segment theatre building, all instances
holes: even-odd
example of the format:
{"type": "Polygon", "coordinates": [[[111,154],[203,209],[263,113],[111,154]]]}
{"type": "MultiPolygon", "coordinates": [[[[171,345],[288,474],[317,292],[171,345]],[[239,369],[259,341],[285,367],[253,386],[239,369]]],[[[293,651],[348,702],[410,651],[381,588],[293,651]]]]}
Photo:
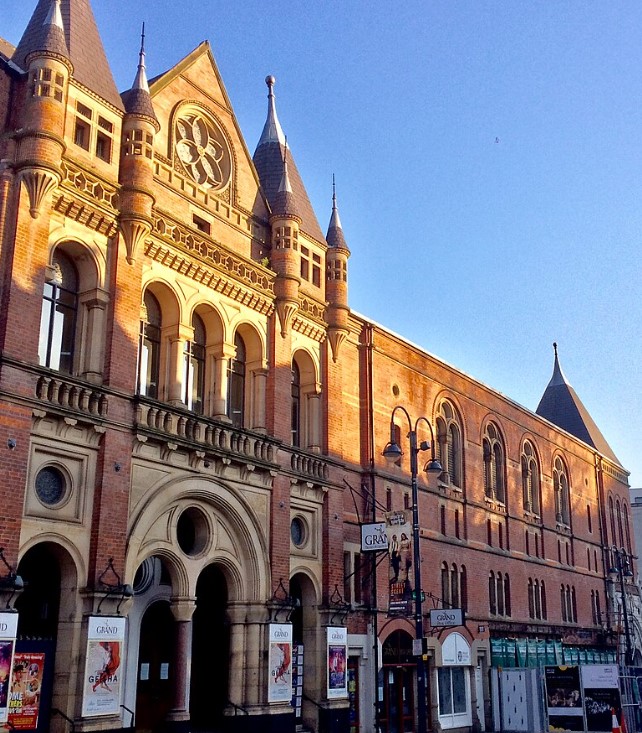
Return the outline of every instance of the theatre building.
{"type": "MultiPolygon", "coordinates": [[[[132,64],[132,88],[118,93],[88,0],[26,0],[35,7],[21,39],[0,42],[0,316],[0,724],[42,731],[293,731],[382,733],[416,731],[423,687],[427,729],[492,729],[492,667],[563,661],[616,659],[620,639],[615,597],[606,591],[611,545],[633,564],[627,474],[574,392],[554,355],[552,377],[534,413],[349,309],[348,250],[333,191],[328,191],[327,231],[319,226],[277,115],[274,78],[257,68],[257,114],[268,114],[253,155],[243,137],[208,42],[180,60],[162,52],[175,65],[148,81],[144,50],[158,57],[151,37],[132,64]],[[415,507],[419,516],[423,637],[417,647],[413,531],[401,531],[415,507]],[[399,520],[399,535],[380,534],[377,552],[362,545],[362,525],[389,525],[399,520]],[[440,625],[432,610],[461,612],[458,625],[440,625]],[[410,434],[417,436],[418,480],[412,482],[410,434]],[[404,451],[390,464],[381,453],[391,441],[404,451]],[[426,685],[418,685],[417,650],[423,652],[426,685]]],[[[280,109],[284,121],[296,111],[280,109]]]]}

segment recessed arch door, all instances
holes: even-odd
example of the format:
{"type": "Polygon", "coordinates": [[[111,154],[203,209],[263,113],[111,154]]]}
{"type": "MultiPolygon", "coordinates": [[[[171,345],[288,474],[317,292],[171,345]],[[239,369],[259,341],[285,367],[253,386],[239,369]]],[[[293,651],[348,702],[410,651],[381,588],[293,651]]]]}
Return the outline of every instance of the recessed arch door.
{"type": "Polygon", "coordinates": [[[141,621],[136,706],[136,730],[140,733],[156,733],[162,730],[174,699],[173,656],[175,645],[175,622],[168,601],[156,601],[146,611],[141,621]]]}

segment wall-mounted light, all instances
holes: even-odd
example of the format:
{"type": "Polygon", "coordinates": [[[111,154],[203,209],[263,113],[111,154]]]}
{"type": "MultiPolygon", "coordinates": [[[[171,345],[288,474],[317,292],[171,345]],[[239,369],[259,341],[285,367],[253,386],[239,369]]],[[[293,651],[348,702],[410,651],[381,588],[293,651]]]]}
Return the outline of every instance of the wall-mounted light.
{"type": "Polygon", "coordinates": [[[118,613],[125,598],[130,598],[134,595],[134,591],[131,585],[122,583],[121,578],[115,569],[113,562],[113,558],[109,558],[106,568],[101,574],[98,579],[98,586],[96,590],[105,594],[98,606],[97,613],[99,614],[103,601],[112,596],[121,596],[115,612],[118,613]]]}
{"type": "Polygon", "coordinates": [[[15,449],[17,445],[17,442],[15,438],[9,438],[7,441],[7,447],[11,450],[15,449]]]}

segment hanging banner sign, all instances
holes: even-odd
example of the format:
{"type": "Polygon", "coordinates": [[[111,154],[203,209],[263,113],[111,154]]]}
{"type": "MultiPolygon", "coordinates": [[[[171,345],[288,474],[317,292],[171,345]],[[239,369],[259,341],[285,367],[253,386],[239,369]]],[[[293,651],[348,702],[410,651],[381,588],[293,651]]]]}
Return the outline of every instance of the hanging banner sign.
{"type": "Polygon", "coordinates": [[[18,613],[0,613],[0,723],[6,723],[8,719],[9,697],[10,680],[14,662],[15,641],[17,636],[18,613]]]}
{"type": "Polygon", "coordinates": [[[125,630],[125,617],[89,617],[82,711],[83,716],[120,714],[122,664],[124,652],[125,630]]]}
{"type": "Polygon", "coordinates": [[[411,540],[412,535],[411,524],[411,510],[389,512],[386,516],[386,532],[388,540],[389,570],[389,616],[400,615],[407,616],[412,613],[412,591],[409,576],[412,565],[413,550],[411,540]]]}
{"type": "Polygon", "coordinates": [[[293,635],[292,624],[269,624],[269,665],[268,688],[268,702],[291,702],[292,696],[292,651],[293,635]]]}
{"type": "Polygon", "coordinates": [[[347,675],[347,628],[343,627],[327,627],[327,699],[348,698],[347,675]]]}

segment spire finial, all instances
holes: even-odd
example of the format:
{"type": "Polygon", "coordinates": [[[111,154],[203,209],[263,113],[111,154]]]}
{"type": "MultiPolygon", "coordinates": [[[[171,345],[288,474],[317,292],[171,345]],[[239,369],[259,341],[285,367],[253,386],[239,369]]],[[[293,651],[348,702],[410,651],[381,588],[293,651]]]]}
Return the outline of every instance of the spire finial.
{"type": "Polygon", "coordinates": [[[139,62],[136,75],[131,89],[138,89],[149,92],[149,88],[146,74],[145,57],[145,22],[142,23],[141,40],[141,45],[139,55],[139,62]]]}
{"type": "Polygon", "coordinates": [[[51,25],[59,28],[64,31],[61,9],[60,0],[51,0],[51,4],[43,25],[51,25]]]}
{"type": "Polygon", "coordinates": [[[265,82],[268,87],[268,114],[257,148],[262,144],[276,142],[282,145],[285,143],[285,138],[276,113],[275,97],[273,89],[276,81],[274,76],[269,75],[265,78],[265,82]]]}
{"type": "Polygon", "coordinates": [[[553,342],[554,353],[556,360],[558,356],[558,351],[557,342],[553,342]]]}
{"type": "Polygon", "coordinates": [[[287,165],[288,148],[287,139],[287,135],[284,139],[283,164],[283,172],[278,191],[281,192],[292,193],[292,189],[289,177],[287,165]]]}
{"type": "Polygon", "coordinates": [[[329,223],[328,232],[334,228],[337,229],[341,229],[342,227],[339,215],[336,198],[336,188],[335,175],[333,172],[332,179],[332,209],[331,218],[329,223]]]}

